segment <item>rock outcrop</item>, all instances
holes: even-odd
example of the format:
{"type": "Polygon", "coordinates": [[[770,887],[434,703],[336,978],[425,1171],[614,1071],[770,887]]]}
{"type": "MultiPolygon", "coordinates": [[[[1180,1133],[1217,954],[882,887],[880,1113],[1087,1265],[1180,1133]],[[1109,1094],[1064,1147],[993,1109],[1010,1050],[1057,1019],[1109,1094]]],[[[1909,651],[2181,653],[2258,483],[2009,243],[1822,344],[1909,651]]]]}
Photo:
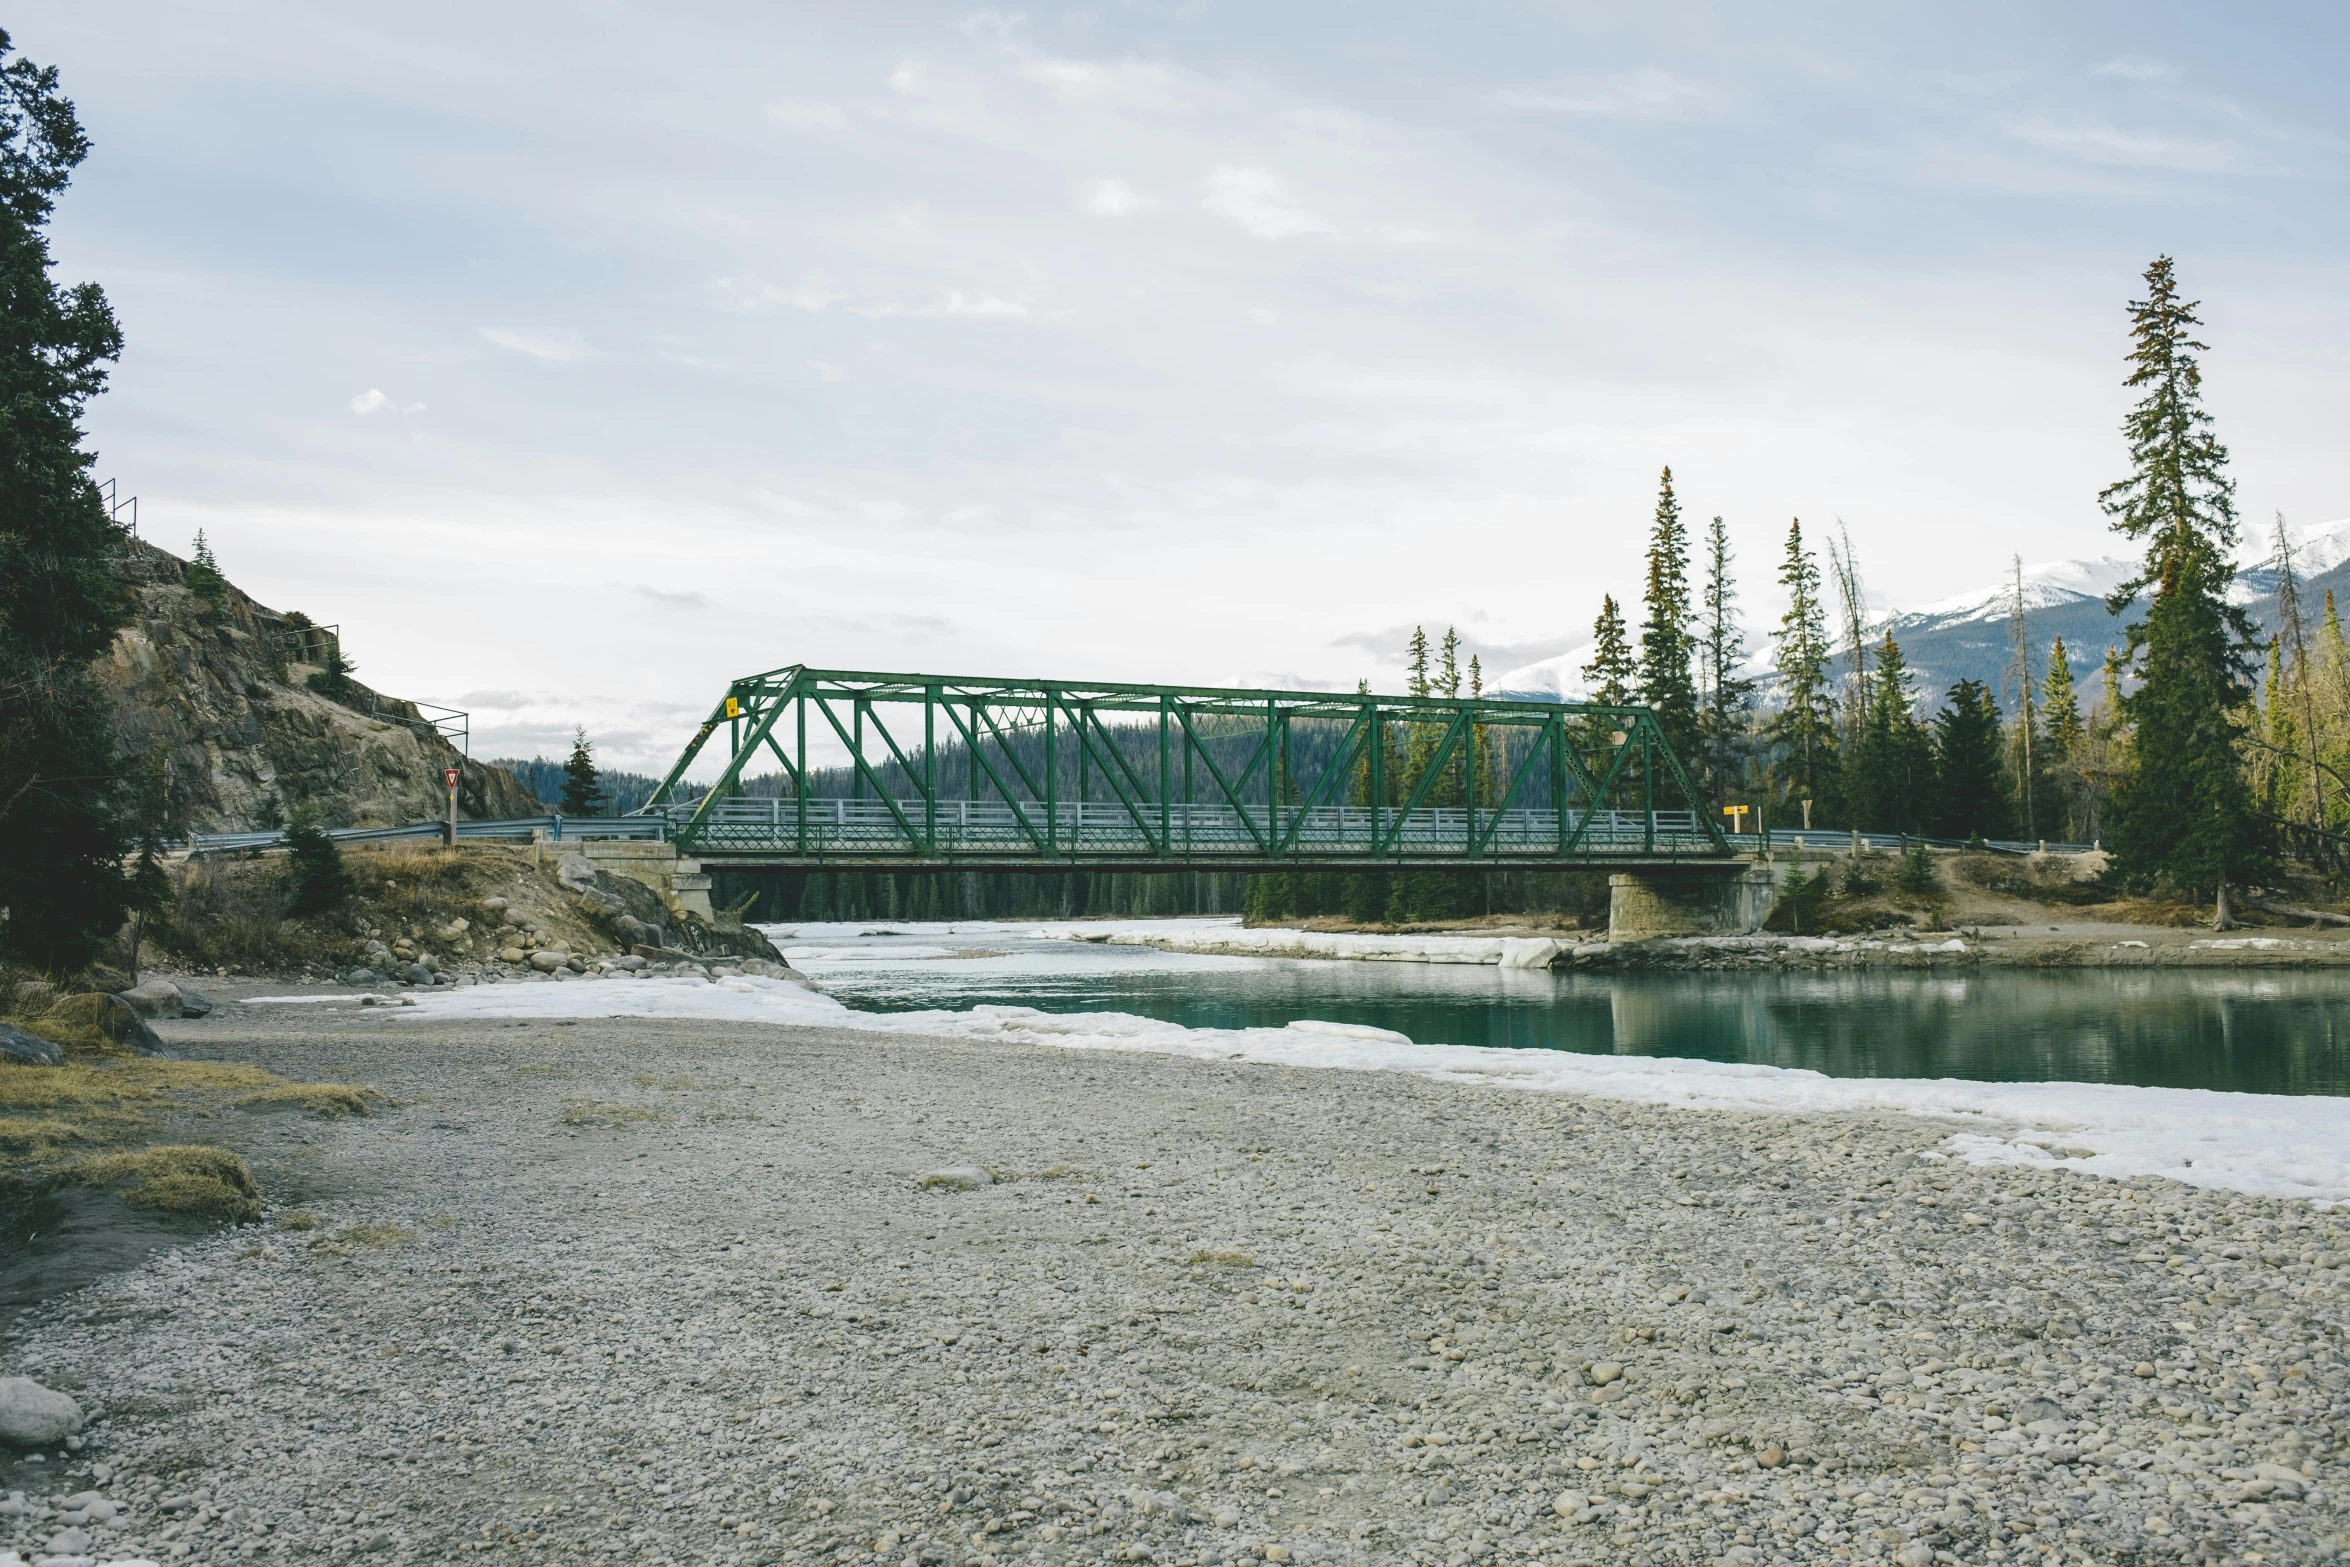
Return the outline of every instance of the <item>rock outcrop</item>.
{"type": "Polygon", "coordinates": [[[209,596],[190,590],[186,562],[150,545],[135,542],[125,562],[139,610],[94,671],[113,707],[117,734],[130,756],[161,755],[191,831],[234,831],[279,824],[294,809],[309,808],[328,826],[394,825],[436,819],[445,812],[444,767],[460,767],[459,809],[470,820],[536,815],[545,809],[509,772],[467,759],[432,727],[415,703],[388,697],[323,666],[328,640],[303,618],[267,608],[228,584],[209,596]]]}

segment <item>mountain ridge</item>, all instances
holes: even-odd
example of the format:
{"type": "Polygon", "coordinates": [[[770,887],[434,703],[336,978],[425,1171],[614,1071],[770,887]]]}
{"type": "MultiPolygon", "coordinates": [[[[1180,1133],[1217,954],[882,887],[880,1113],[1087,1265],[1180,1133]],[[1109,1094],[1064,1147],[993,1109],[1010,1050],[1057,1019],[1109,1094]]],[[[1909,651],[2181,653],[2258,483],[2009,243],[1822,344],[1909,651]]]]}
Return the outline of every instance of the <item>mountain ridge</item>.
{"type": "MultiPolygon", "coordinates": [[[[2003,580],[1912,608],[1877,612],[1866,624],[1872,642],[1889,631],[1904,653],[1926,706],[1938,705],[1943,693],[1960,679],[1975,679],[2012,701],[2012,650],[2007,626],[2013,581],[2003,580]]],[[[2104,597],[2136,572],[2135,559],[2102,556],[2058,559],[2024,567],[2022,572],[2027,628],[2035,688],[2044,672],[2051,642],[2063,639],[2077,682],[2092,680],[2108,646],[2119,646],[2128,617],[2107,612],[2104,597]]],[[[2350,596],[2350,517],[2291,531],[2306,611],[2314,615],[2328,590],[2350,596]]],[[[1505,672],[1490,684],[1497,691],[1551,700],[1572,699],[1585,693],[1580,669],[1593,657],[1588,644],[1505,672]]],[[[2273,552],[2240,561],[2229,598],[2249,611],[2264,634],[2273,618],[2277,576],[2273,552]]],[[[1753,653],[1740,672],[1770,690],[1774,676],[1766,628],[1745,628],[1753,653]]],[[[1840,651],[1833,664],[1840,676],[1848,663],[1840,651]]]]}

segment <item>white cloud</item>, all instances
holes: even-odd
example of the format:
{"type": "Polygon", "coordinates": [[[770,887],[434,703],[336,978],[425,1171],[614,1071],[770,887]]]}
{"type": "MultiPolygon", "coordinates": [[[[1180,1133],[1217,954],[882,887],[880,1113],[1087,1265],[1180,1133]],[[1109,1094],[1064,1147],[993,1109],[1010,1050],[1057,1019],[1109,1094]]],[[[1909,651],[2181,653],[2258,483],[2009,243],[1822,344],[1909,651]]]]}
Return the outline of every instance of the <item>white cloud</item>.
{"type": "Polygon", "coordinates": [[[395,401],[379,389],[371,388],[350,399],[350,406],[353,412],[363,416],[392,411],[396,406],[395,401]]]}
{"type": "Polygon", "coordinates": [[[2175,68],[2165,63],[2140,56],[2122,56],[2099,65],[2090,73],[2095,76],[2142,82],[2170,79],[2178,74],[2175,68]]]}
{"type": "Polygon", "coordinates": [[[1504,110],[1538,112],[1607,119],[1646,121],[1686,120],[1708,116],[1721,106],[1714,91],[1659,68],[1647,67],[1619,75],[1570,78],[1546,87],[1509,89],[1494,94],[1490,101],[1504,110]]]}
{"type": "Polygon", "coordinates": [[[795,129],[833,133],[845,131],[850,123],[846,112],[836,104],[818,101],[780,100],[765,105],[766,118],[795,129]]]}
{"type": "Polygon", "coordinates": [[[1033,307],[1028,301],[983,291],[947,288],[939,290],[930,300],[912,304],[882,303],[854,308],[854,314],[874,319],[898,318],[917,319],[1015,319],[1030,316],[1033,307]]]}
{"type": "Polygon", "coordinates": [[[2189,173],[2214,173],[2229,170],[2240,163],[2244,150],[2236,144],[2220,140],[2122,129],[2104,124],[2066,124],[2037,120],[2012,123],[2004,127],[2011,137],[2030,145],[2087,163],[2113,167],[2161,169],[2189,173]]]}
{"type": "Polygon", "coordinates": [[[729,278],[719,280],[718,287],[728,295],[731,307],[742,310],[756,310],[768,305],[781,305],[811,314],[819,314],[845,299],[846,295],[819,282],[806,281],[790,286],[765,284],[729,278]]]}
{"type": "Polygon", "coordinates": [[[1131,60],[1104,62],[1051,58],[1024,59],[1017,69],[1020,78],[1046,89],[1065,105],[1113,103],[1130,108],[1147,106],[1161,111],[1178,106],[1187,95],[1183,79],[1163,66],[1131,60]]]}
{"type": "Polygon", "coordinates": [[[1154,201],[1117,178],[1097,178],[1086,181],[1081,188],[1080,201],[1084,211],[1101,216],[1122,217],[1155,205],[1154,201]]]}
{"type": "Polygon", "coordinates": [[[1207,193],[1202,202],[1203,209],[1228,219],[1260,238],[1280,239],[1332,233],[1332,226],[1320,216],[1286,203],[1287,188],[1281,178],[1263,169],[1227,166],[1214,170],[1206,181],[1207,193]]]}
{"type": "Polygon", "coordinates": [[[483,327],[482,336],[494,345],[541,360],[556,363],[574,363],[589,357],[590,351],[577,333],[566,330],[550,332],[522,332],[483,327]]]}

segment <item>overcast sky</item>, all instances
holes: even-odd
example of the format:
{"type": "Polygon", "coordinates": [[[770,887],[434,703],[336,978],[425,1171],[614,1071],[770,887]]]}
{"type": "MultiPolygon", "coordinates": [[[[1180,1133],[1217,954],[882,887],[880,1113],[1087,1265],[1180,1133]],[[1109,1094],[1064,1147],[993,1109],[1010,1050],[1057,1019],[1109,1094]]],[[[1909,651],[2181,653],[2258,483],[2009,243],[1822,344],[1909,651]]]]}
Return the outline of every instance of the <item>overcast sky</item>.
{"type": "Polygon", "coordinates": [[[232,578],[267,603],[340,624],[363,678],[393,693],[471,708],[477,756],[556,749],[584,722],[609,763],[660,769],[731,676],[790,663],[962,673],[1394,688],[1409,625],[1454,623],[1497,670],[1583,642],[1603,590],[1633,598],[1659,467],[1672,465],[1688,515],[1729,519],[1757,626],[1778,612],[1770,579],[1789,518],[1847,525],[1882,605],[1935,600],[2026,561],[2112,550],[2094,494],[2121,473],[2123,305],[2162,250],[2206,307],[2209,396],[2253,525],[2350,515],[2347,23],[2339,5],[1115,4],[1016,11],[904,3],[378,4],[30,0],[8,18],[18,49],[60,69],[96,146],[56,225],[62,272],[108,289],[129,345],[91,436],[155,541],[178,550],[203,526],[232,578]]]}

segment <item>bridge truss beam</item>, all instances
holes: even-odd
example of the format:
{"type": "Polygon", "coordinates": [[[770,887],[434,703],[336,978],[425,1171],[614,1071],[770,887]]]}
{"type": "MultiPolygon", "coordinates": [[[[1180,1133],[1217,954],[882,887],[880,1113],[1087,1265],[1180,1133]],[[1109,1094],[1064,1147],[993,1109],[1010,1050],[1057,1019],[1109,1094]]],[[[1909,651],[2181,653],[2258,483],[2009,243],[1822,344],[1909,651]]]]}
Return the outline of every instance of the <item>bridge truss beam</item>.
{"type": "Polygon", "coordinates": [[[1733,852],[1648,709],[1575,703],[1021,680],[786,667],[733,681],[644,809],[669,816],[682,849],[742,866],[928,869],[1300,869],[1556,867],[1727,860],[1733,852]],[[684,774],[723,732],[728,760],[713,788],[693,800],[678,799],[684,774]],[[815,791],[826,737],[846,753],[847,793],[815,791]],[[764,772],[773,780],[755,795],[745,787],[764,772]]]}

